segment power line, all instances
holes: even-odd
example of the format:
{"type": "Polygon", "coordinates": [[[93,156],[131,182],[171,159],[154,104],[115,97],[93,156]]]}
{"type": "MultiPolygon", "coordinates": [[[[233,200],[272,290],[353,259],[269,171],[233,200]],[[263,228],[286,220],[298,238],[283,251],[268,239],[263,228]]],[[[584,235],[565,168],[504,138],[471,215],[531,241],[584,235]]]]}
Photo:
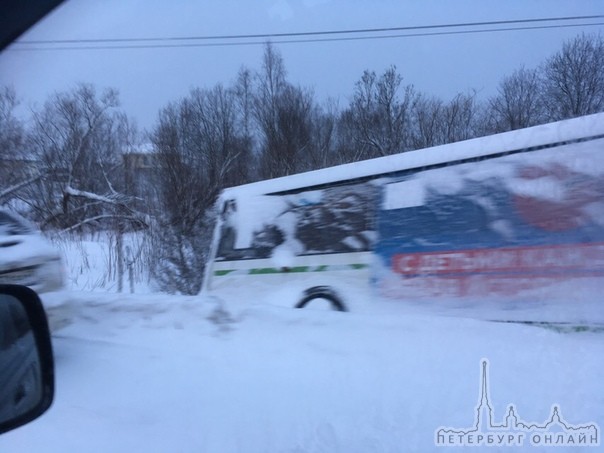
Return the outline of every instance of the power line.
{"type": "Polygon", "coordinates": [[[468,27],[477,27],[552,22],[557,22],[600,19],[604,19],[604,15],[592,15],[588,16],[571,16],[548,18],[524,19],[492,21],[422,25],[399,27],[375,28],[340,30],[315,31],[305,32],[274,33],[252,34],[194,36],[151,38],[108,38],[86,39],[40,40],[19,40],[14,44],[52,44],[105,43],[143,42],[164,41],[178,41],[223,40],[272,38],[302,37],[370,33],[385,33],[406,31],[468,27]]]}
{"type": "MultiPolygon", "coordinates": [[[[592,22],[588,23],[515,27],[507,27],[465,30],[400,34],[322,38],[300,39],[270,40],[274,44],[286,44],[332,42],[369,40],[437,36],[502,32],[568,28],[577,27],[603,26],[604,22],[592,22]]],[[[257,41],[198,43],[158,44],[107,45],[91,46],[65,46],[33,47],[11,47],[5,50],[26,52],[37,51],[64,51],[75,50],[150,49],[173,48],[221,47],[265,45],[267,40],[257,41]]],[[[133,39],[134,41],[159,40],[161,38],[146,38],[144,39],[133,39]]],[[[92,40],[92,42],[114,42],[106,40],[92,40]]],[[[289,36],[299,36],[299,34],[282,34],[289,36]]],[[[414,29],[438,26],[422,26],[414,29]]],[[[171,38],[168,40],[183,39],[187,38],[171,38]]],[[[269,35],[257,35],[264,38],[269,35]]],[[[327,32],[332,34],[341,32],[327,32]]],[[[593,17],[604,17],[604,16],[589,16],[593,17]]],[[[80,40],[84,43],[88,40],[80,40]]],[[[315,32],[318,34],[323,32],[315,32]]]]}

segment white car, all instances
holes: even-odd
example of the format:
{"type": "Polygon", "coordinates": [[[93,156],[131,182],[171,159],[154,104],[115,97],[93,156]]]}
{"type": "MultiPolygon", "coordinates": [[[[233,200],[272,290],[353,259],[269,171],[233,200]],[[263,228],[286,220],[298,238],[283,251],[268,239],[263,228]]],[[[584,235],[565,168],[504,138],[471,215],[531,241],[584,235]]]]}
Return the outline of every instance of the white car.
{"type": "Polygon", "coordinates": [[[42,235],[38,229],[29,222],[13,212],[0,208],[0,284],[18,284],[30,287],[39,293],[60,290],[64,284],[64,270],[61,255],[42,235]]]}

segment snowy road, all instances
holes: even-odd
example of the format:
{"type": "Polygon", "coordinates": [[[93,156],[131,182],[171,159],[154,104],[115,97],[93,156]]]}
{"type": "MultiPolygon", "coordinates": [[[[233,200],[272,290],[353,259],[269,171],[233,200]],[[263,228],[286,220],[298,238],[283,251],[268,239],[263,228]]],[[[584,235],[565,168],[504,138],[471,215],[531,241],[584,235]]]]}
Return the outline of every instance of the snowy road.
{"type": "MultiPolygon", "coordinates": [[[[513,403],[524,420],[545,421],[554,403],[559,405],[566,419],[572,423],[594,422],[604,427],[604,391],[600,382],[604,372],[604,332],[561,333],[538,327],[416,314],[397,315],[397,309],[375,313],[345,313],[290,309],[258,304],[231,307],[235,320],[221,324],[208,320],[214,305],[195,298],[161,295],[133,296],[99,293],[73,293],[69,324],[54,333],[57,381],[56,399],[49,412],[35,422],[0,437],[0,452],[301,452],[392,452],[444,450],[434,445],[435,430],[440,426],[471,427],[480,390],[480,358],[489,358],[490,396],[495,418],[501,419],[508,405],[513,403]]],[[[503,446],[488,451],[514,450],[503,446]]]]}

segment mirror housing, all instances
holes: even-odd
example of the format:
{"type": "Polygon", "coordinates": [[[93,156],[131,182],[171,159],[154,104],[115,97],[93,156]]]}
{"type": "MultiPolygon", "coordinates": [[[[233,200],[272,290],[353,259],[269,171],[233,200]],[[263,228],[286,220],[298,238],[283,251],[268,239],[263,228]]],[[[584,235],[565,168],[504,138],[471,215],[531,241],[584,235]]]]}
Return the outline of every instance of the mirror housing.
{"type": "Polygon", "coordinates": [[[54,361],[46,313],[38,296],[32,289],[18,285],[0,285],[0,434],[26,424],[43,414],[51,406],[54,396],[54,361]]]}

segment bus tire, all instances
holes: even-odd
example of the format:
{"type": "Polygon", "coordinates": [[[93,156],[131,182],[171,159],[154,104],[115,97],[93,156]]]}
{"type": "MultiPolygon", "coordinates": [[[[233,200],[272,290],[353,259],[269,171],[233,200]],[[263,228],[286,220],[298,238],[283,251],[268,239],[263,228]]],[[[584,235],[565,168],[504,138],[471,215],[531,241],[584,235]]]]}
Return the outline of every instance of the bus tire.
{"type": "Polygon", "coordinates": [[[296,304],[295,308],[304,308],[311,300],[319,298],[330,301],[331,307],[335,310],[344,312],[348,310],[341,299],[333,289],[329,286],[315,286],[305,290],[302,299],[296,304]]]}

